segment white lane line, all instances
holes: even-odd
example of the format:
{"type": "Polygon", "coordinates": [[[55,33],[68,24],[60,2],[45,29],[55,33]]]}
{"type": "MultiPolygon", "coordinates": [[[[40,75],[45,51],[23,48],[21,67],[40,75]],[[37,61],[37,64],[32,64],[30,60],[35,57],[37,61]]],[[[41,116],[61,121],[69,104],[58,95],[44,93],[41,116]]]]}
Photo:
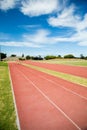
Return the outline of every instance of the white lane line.
{"type": "Polygon", "coordinates": [[[54,84],[59,87],[60,87],[73,94],[78,96],[83,99],[87,100],[87,98],[71,90],[66,88],[58,83],[58,84],[53,81],[49,79],[44,77],[45,76],[39,76],[46,80],[54,84]]]}
{"type": "Polygon", "coordinates": [[[14,105],[16,114],[16,122],[18,129],[19,130],[21,130],[19,119],[17,108],[16,103],[15,96],[14,92],[13,87],[11,76],[11,74],[10,69],[8,64],[9,75],[11,87],[13,98],[14,105]]]}
{"type": "Polygon", "coordinates": [[[81,129],[71,118],[67,116],[63,110],[59,107],[46,95],[32,82],[26,75],[17,68],[19,72],[23,75],[24,78],[36,88],[45,98],[46,99],[59,111],[73,124],[78,130],[82,130],[81,129]]]}
{"type": "MultiPolygon", "coordinates": [[[[58,84],[53,81],[49,79],[44,77],[44,76],[39,75],[39,77],[41,77],[46,80],[58,86],[59,87],[60,87],[73,94],[80,97],[81,98],[87,100],[87,98],[77,93],[76,92],[69,89],[63,86],[58,83],[58,84]]],[[[33,75],[34,73],[30,71],[33,75]]],[[[22,65],[26,67],[25,65],[21,64],[22,65]]]]}

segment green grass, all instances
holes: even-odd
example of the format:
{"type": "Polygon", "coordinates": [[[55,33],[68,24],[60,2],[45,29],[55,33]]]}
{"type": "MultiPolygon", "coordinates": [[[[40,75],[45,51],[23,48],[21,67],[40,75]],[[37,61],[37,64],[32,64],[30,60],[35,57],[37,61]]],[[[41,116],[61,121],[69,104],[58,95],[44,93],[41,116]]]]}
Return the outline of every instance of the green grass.
{"type": "Polygon", "coordinates": [[[9,75],[8,66],[6,62],[0,62],[0,130],[17,130],[16,122],[16,118],[14,105],[13,100],[11,88],[9,77],[9,75]]]}
{"type": "Polygon", "coordinates": [[[5,62],[0,62],[0,67],[1,69],[1,65],[2,67],[7,66],[7,63],[5,62]]]}
{"type": "Polygon", "coordinates": [[[24,65],[31,68],[35,69],[48,74],[58,77],[71,82],[74,83],[81,85],[85,87],[87,87],[87,79],[85,78],[80,77],[71,75],[70,74],[66,74],[64,73],[58,72],[51,70],[39,67],[31,65],[23,64],[24,65]]]}
{"type": "Polygon", "coordinates": [[[45,63],[59,64],[71,65],[76,66],[82,66],[87,67],[87,60],[75,59],[56,59],[52,60],[47,60],[39,61],[45,63]]]}

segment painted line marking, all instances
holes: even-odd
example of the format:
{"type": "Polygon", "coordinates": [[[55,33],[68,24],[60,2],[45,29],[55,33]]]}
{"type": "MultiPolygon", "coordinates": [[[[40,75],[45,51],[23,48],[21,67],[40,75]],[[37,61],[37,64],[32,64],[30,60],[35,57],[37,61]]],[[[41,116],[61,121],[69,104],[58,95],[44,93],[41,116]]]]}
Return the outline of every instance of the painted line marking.
{"type": "Polygon", "coordinates": [[[53,81],[49,79],[44,77],[45,76],[39,76],[46,80],[58,86],[59,87],[60,87],[66,90],[67,91],[68,91],[73,94],[79,96],[79,97],[84,99],[87,100],[87,98],[71,90],[66,88],[65,87],[61,85],[56,83],[53,81]]]}
{"type": "Polygon", "coordinates": [[[11,87],[13,98],[14,105],[16,114],[16,122],[18,129],[19,130],[21,130],[19,119],[18,112],[16,104],[15,96],[14,92],[13,87],[11,76],[11,74],[10,69],[8,64],[9,75],[11,87]]]}
{"type": "MultiPolygon", "coordinates": [[[[66,88],[63,86],[61,86],[61,85],[56,83],[49,79],[47,79],[43,76],[38,75],[41,77],[49,81],[50,82],[51,82],[56,85],[59,87],[60,87],[66,90],[67,91],[68,91],[72,93],[75,95],[76,95],[83,99],[87,100],[87,98],[77,93],[76,92],[66,88]],[[58,86],[58,85],[59,85],[59,86],[58,86]]],[[[26,67],[24,64],[19,64],[25,66],[26,67]]],[[[33,74],[32,71],[31,73],[33,74]]]]}
{"type": "Polygon", "coordinates": [[[51,103],[49,104],[51,104],[59,111],[73,124],[78,130],[82,130],[81,129],[71,118],[66,115],[68,114],[64,114],[66,113],[59,107],[47,96],[33,83],[28,77],[27,79],[27,76],[17,68],[18,71],[22,74],[24,78],[36,88],[45,98],[46,99],[51,103]]]}
{"type": "MultiPolygon", "coordinates": [[[[38,70],[36,68],[33,68],[31,66],[35,66],[35,65],[32,65],[31,64],[29,65],[28,63],[20,63],[20,65],[26,66],[26,67],[29,67],[38,71],[40,71],[45,73],[44,71],[38,70]]],[[[75,83],[76,84],[83,86],[82,86],[87,88],[87,85],[84,85],[80,83],[75,83]]],[[[84,77],[79,77],[79,76],[72,75],[70,74],[71,76],[74,76],[74,77],[79,77],[79,78],[87,79],[87,78],[84,78],[84,77]]],[[[43,67],[40,67],[40,68],[47,69],[43,67]]],[[[64,79],[61,77],[58,76],[59,78],[64,79]]],[[[52,71],[51,69],[48,69],[48,70],[52,71]]],[[[52,74],[49,75],[54,76],[52,74]]],[[[60,73],[63,73],[63,72],[60,72],[60,73]]],[[[67,73],[64,73],[64,74],[67,74],[67,73]]],[[[37,67],[39,67],[38,65],[37,67]]],[[[72,81],[69,81],[72,82],[72,81]]],[[[53,71],[54,71],[54,70],[53,71]]],[[[55,72],[56,72],[56,71],[55,72]]],[[[49,73],[48,74],[49,74],[49,73]]],[[[55,76],[56,77],[56,76],[55,76]]],[[[66,79],[65,79],[66,80],[66,79]]],[[[68,80],[67,80],[68,81],[68,80]]],[[[74,82],[73,82],[74,83],[74,82]]]]}
{"type": "MultiPolygon", "coordinates": [[[[80,97],[81,98],[87,100],[87,98],[77,93],[76,92],[66,88],[65,87],[61,85],[56,83],[53,81],[49,79],[44,77],[44,76],[39,75],[37,76],[41,77],[46,80],[58,86],[59,87],[60,87],[73,94],[80,97]]],[[[34,73],[30,71],[32,74],[34,73]]]]}

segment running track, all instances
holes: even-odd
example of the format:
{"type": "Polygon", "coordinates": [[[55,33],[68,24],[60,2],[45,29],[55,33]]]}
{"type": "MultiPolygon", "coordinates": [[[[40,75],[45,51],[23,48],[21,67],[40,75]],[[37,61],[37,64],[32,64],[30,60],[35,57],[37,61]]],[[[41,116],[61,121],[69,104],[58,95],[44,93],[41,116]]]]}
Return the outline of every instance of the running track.
{"type": "Polygon", "coordinates": [[[62,65],[58,64],[54,64],[44,63],[37,62],[33,62],[29,60],[30,61],[24,61],[24,63],[25,63],[37,66],[45,68],[56,71],[65,73],[74,75],[79,76],[85,78],[87,78],[87,67],[71,66],[69,65],[64,65],[60,64],[62,65]]]}
{"type": "Polygon", "coordinates": [[[30,68],[23,66],[19,64],[13,63],[9,63],[10,72],[12,80],[13,86],[18,112],[20,123],[21,130],[87,130],[87,88],[83,87],[79,85],[73,84],[64,80],[57,78],[30,68]],[[74,86],[74,90],[73,88],[74,86]]]}

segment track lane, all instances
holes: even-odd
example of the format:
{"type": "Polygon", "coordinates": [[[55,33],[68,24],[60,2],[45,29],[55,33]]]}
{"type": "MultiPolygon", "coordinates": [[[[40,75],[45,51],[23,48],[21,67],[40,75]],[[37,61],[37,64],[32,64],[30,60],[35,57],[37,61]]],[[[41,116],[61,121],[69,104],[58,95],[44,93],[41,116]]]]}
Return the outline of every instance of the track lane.
{"type": "Polygon", "coordinates": [[[19,118],[20,120],[21,130],[49,130],[47,129],[54,130],[66,130],[70,128],[72,130],[79,130],[70,122],[57,110],[56,110],[54,106],[49,103],[51,102],[49,102],[44,98],[42,94],[41,94],[33,87],[31,83],[27,82],[23,75],[22,74],[18,72],[18,70],[15,66],[15,64],[11,63],[13,64],[9,64],[12,80],[14,92],[16,100],[16,104],[17,104],[19,118]]]}
{"type": "Polygon", "coordinates": [[[65,73],[70,74],[81,77],[86,78],[87,78],[87,67],[71,66],[69,65],[64,65],[60,64],[62,65],[58,64],[55,64],[43,63],[31,61],[22,61],[25,63],[37,66],[48,69],[56,71],[65,73]]]}
{"type": "MultiPolygon", "coordinates": [[[[67,113],[68,116],[75,122],[80,125],[81,128],[84,123],[86,125],[87,116],[86,112],[87,114],[87,100],[82,99],[78,96],[74,94],[72,94],[69,92],[68,92],[62,88],[59,87],[55,85],[51,85],[53,84],[48,82],[49,81],[44,80],[37,76],[39,75],[36,74],[39,74],[39,70],[38,72],[37,70],[35,75],[35,70],[33,70],[34,74],[32,74],[30,73],[29,75],[29,68],[22,66],[18,67],[21,68],[22,71],[24,67],[25,68],[24,71],[21,72],[26,73],[27,77],[30,77],[28,78],[34,82],[32,83],[35,83],[38,87],[39,88],[47,95],[48,95],[53,102],[62,108],[62,110],[66,113],[67,113]],[[67,107],[65,106],[68,105],[67,107]],[[38,78],[35,78],[36,77],[38,78]],[[59,99],[61,100],[58,100],[59,99]],[[79,119],[81,120],[78,120],[79,119]]],[[[30,70],[31,72],[31,67],[30,70]]]]}
{"type": "Polygon", "coordinates": [[[56,85],[58,84],[58,86],[63,88],[68,91],[70,91],[70,92],[75,94],[87,100],[87,88],[81,85],[80,85],[73,83],[70,82],[65,80],[51,75],[41,72],[37,70],[33,70],[31,67],[28,71],[33,74],[36,72],[37,74],[38,72],[38,77],[39,75],[38,79],[39,77],[49,81],[50,82],[56,85]]]}
{"type": "MultiPolygon", "coordinates": [[[[37,86],[39,86],[38,88],[46,94],[44,95],[48,95],[46,96],[50,97],[51,101],[55,103],[53,104],[57,104],[57,106],[61,106],[62,104],[59,103],[59,98],[60,100],[60,102],[64,103],[65,104],[66,104],[66,100],[65,103],[64,102],[64,98],[65,100],[67,93],[69,98],[70,97],[72,99],[72,95],[71,94],[66,92],[67,91],[61,90],[61,89],[57,87],[52,85],[53,84],[48,82],[48,81],[40,79],[38,79],[38,77],[37,73],[34,73],[34,77],[31,73],[30,74],[28,70],[30,69],[19,65],[16,65],[17,68],[21,70],[22,73],[26,76],[37,86]],[[48,86],[45,85],[47,84],[48,86]],[[26,69],[23,69],[24,68],[26,69]],[[55,88],[57,89],[54,89],[55,88]]],[[[85,107],[83,106],[86,106],[86,109],[83,111],[86,111],[87,108],[87,102],[86,102],[82,99],[78,98],[74,95],[73,98],[74,98],[73,100],[75,100],[76,97],[77,98],[76,101],[74,101],[74,105],[76,104],[76,106],[74,109],[75,111],[76,107],[79,111],[79,107],[81,110],[85,107]],[[77,102],[82,103],[82,105],[78,105],[78,108],[77,107],[77,102]]],[[[65,105],[61,107],[63,108],[61,109],[67,109],[62,111],[67,111],[71,110],[71,107],[68,107],[68,109],[64,108],[66,107],[65,105]]],[[[84,116],[86,120],[87,118],[87,114],[85,117],[85,112],[82,112],[80,115],[81,118],[82,117],[84,116]],[[81,115],[82,113],[82,116],[81,115]]],[[[80,125],[83,129],[83,123],[84,123],[85,125],[85,121],[83,118],[81,121],[80,119],[80,124],[81,122],[82,124],[80,125]]],[[[73,110],[72,108],[72,113],[71,116],[72,114],[71,118],[72,117],[74,113],[74,116],[79,116],[78,114],[76,115],[75,114],[73,111],[73,110]]],[[[73,103],[72,101],[71,104],[69,99],[67,99],[70,104],[68,104],[72,106],[72,102],[73,103]]],[[[79,123],[79,122],[77,120],[77,123],[79,123]]],[[[75,120],[74,117],[73,119],[75,120]]],[[[22,77],[22,74],[21,75],[22,77]]]]}

